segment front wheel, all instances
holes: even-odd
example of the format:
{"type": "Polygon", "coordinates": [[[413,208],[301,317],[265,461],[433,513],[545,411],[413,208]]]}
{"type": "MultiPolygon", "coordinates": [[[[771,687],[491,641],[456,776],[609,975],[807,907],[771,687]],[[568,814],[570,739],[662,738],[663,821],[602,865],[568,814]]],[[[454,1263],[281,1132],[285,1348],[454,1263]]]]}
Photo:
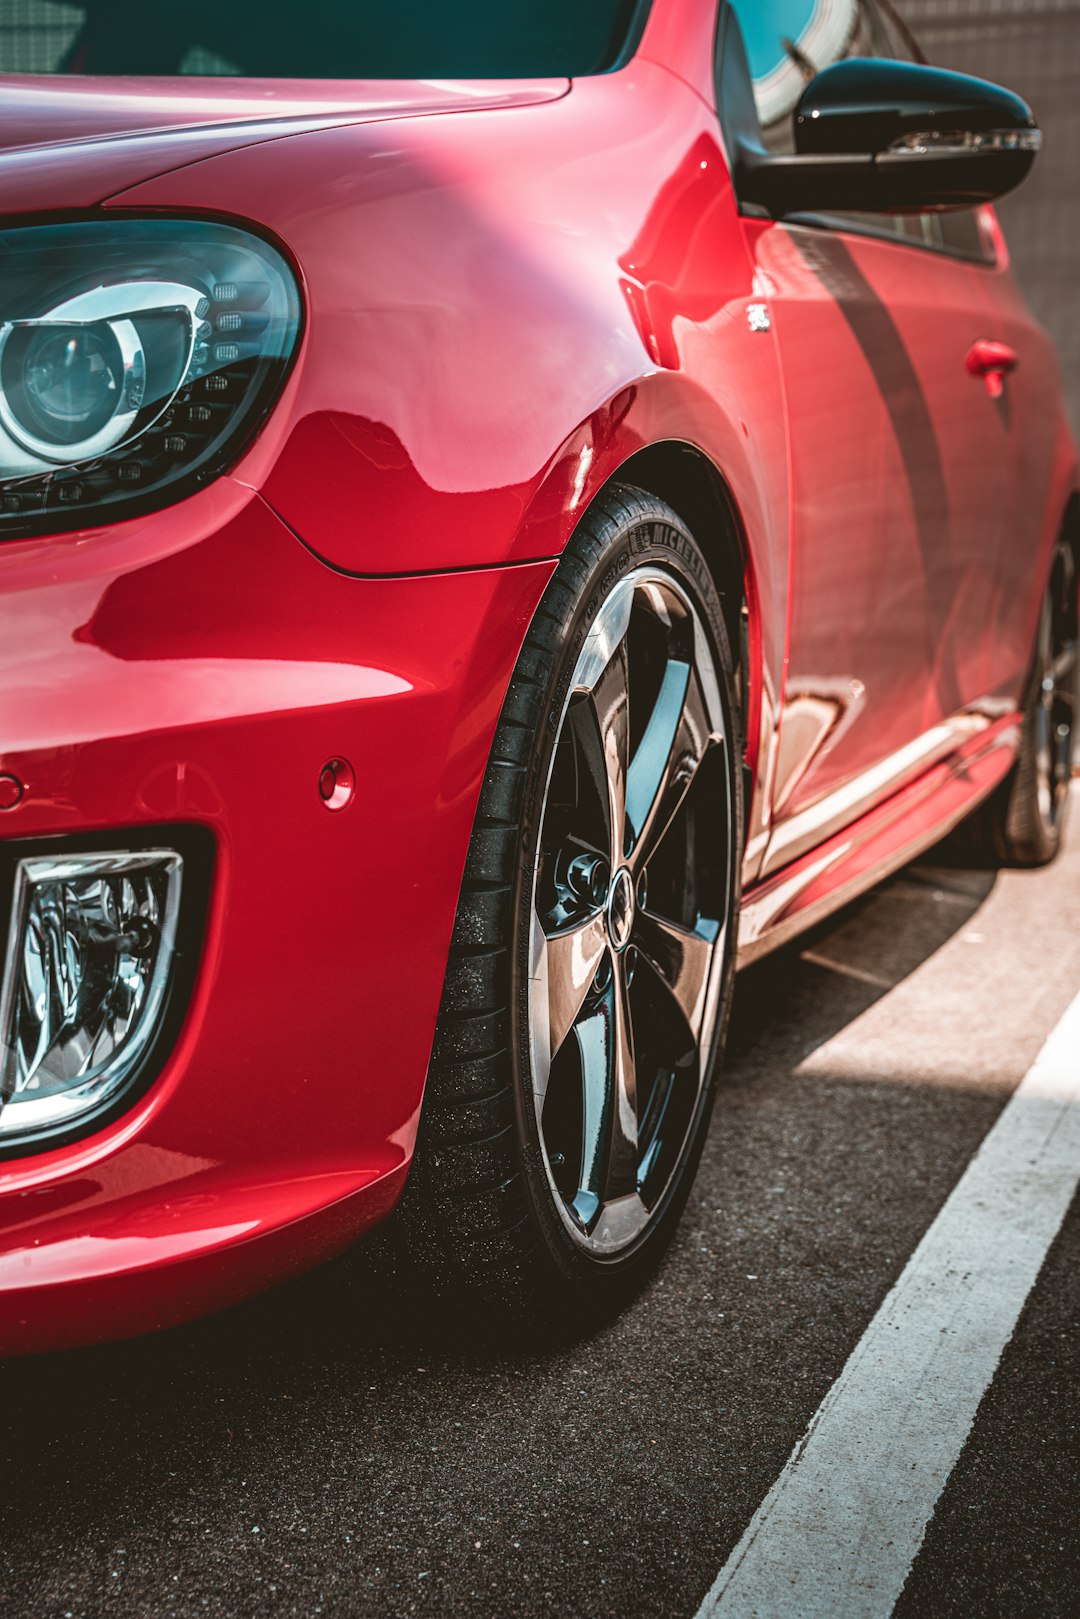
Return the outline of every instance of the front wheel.
{"type": "Polygon", "coordinates": [[[691,1183],[705,1133],[725,1034],[734,965],[742,807],[732,656],[719,598],[703,554],[675,512],[644,492],[614,489],[588,512],[545,593],[514,670],[491,754],[467,862],[414,1163],[398,1217],[399,1231],[435,1285],[457,1283],[518,1316],[557,1304],[606,1308],[639,1284],[666,1246],[691,1183]]]}

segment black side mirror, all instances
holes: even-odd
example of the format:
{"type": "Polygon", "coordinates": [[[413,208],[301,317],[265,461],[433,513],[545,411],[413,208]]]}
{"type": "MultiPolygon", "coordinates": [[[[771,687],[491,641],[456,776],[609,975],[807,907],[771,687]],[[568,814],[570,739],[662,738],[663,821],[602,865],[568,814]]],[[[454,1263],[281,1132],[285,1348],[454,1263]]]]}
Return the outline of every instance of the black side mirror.
{"type": "Polygon", "coordinates": [[[979,79],[931,67],[888,60],[852,58],[830,66],[810,80],[793,114],[796,156],[772,156],[761,148],[740,150],[735,161],[739,199],[758,204],[773,215],[829,210],[887,212],[916,212],[986,203],[1021,183],[1029,171],[1042,140],[1027,103],[1013,93],[979,79]]]}

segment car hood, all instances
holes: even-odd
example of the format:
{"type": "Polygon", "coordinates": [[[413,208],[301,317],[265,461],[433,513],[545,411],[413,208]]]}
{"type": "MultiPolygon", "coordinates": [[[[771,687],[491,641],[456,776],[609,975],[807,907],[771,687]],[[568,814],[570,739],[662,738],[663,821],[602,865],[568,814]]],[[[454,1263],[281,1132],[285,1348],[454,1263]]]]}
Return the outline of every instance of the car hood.
{"type": "Polygon", "coordinates": [[[333,125],[531,105],[565,96],[570,82],[562,79],[495,81],[282,81],[138,78],[0,77],[0,217],[93,207],[115,193],[166,171],[239,147],[333,125]]]}

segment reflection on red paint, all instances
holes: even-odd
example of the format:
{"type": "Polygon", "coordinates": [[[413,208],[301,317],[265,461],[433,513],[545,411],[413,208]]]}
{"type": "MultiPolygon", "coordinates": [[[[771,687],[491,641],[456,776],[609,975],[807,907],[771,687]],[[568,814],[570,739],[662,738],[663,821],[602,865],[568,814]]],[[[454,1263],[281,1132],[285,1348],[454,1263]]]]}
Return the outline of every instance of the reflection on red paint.
{"type": "MultiPolygon", "coordinates": [[[[79,1142],[0,1163],[0,1350],[29,1350],[132,1332],[209,1310],[342,1249],[393,1207],[412,1152],[469,835],[498,714],[529,621],[580,516],[611,479],[649,480],[677,503],[692,465],[717,498],[690,516],[710,557],[730,527],[746,612],[743,669],[750,792],[745,862],[747,954],[802,921],[846,873],[860,880],[1008,768],[1046,559],[1078,475],[1049,349],[1014,288],[993,210],[979,216],[997,265],[960,261],[898,241],[740,215],[715,114],[713,13],[695,0],[655,0],[637,55],[617,72],[573,83],[245,85],[118,80],[0,87],[5,212],[194,213],[253,221],[296,263],[307,313],[301,351],[275,411],[231,473],[173,508],[95,530],[4,544],[0,582],[0,836],[6,842],[193,822],[213,836],[214,863],[208,922],[189,1012],[164,1068],[126,1114],[79,1142]],[[974,380],[964,357],[982,339],[1021,357],[996,400],[974,380]],[[348,814],[329,813],[348,763],[348,814]]],[[[1007,366],[979,371],[994,389],[1007,366]]]]}

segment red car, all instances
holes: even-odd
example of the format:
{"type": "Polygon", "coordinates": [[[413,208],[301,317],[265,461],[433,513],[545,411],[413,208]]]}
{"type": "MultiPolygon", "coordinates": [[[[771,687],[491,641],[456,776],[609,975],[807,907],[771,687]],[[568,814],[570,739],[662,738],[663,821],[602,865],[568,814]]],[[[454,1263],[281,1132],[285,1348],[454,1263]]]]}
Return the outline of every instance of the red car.
{"type": "Polygon", "coordinates": [[[191,4],[152,12],[125,0],[26,9],[0,51],[0,939],[0,1346],[8,1352],[84,1343],[191,1318],[340,1252],[383,1217],[418,1278],[512,1312],[609,1308],[643,1279],[669,1239],[702,1149],[738,965],[756,960],[968,819],[995,860],[1041,864],[1060,843],[1071,759],[1080,523],[1077,464],[1049,343],[1020,299],[990,199],[1022,180],[1040,141],[1028,107],[1008,91],[923,65],[885,0],[517,0],[191,4]]]}

